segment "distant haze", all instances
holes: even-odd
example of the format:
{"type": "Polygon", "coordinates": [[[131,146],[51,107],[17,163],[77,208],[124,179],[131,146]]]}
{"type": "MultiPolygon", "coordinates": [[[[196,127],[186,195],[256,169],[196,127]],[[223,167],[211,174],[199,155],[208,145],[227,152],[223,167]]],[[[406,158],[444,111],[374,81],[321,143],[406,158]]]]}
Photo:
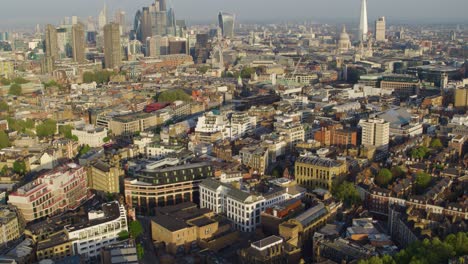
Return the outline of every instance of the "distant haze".
{"type": "MultiPolygon", "coordinates": [[[[349,22],[358,21],[361,0],[213,0],[167,0],[168,6],[174,6],[177,19],[185,19],[190,23],[215,23],[217,12],[221,10],[235,13],[239,21],[251,21],[266,22],[295,20],[324,21],[331,23],[336,22],[349,22]]],[[[66,16],[70,17],[74,15],[81,17],[96,16],[102,8],[104,0],[2,0],[0,6],[0,28],[50,23],[56,24],[66,16]]],[[[389,22],[439,23],[450,22],[463,23],[468,22],[467,14],[468,6],[468,0],[368,0],[369,24],[378,16],[386,16],[389,22]]],[[[145,0],[107,0],[110,19],[115,11],[119,8],[127,12],[127,21],[132,21],[136,10],[144,6],[150,5],[153,1],[145,0]]]]}

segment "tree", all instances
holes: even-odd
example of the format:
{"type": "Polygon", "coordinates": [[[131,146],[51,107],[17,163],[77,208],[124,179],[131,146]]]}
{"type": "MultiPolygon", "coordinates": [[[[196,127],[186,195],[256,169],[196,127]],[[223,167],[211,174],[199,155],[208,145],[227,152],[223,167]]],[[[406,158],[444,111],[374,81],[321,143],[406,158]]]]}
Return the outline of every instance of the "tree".
{"type": "Polygon", "coordinates": [[[6,102],[2,100],[1,102],[0,100],[0,111],[7,111],[9,110],[9,106],[8,106],[7,102],[6,102]]]}
{"type": "Polygon", "coordinates": [[[402,168],[398,166],[395,166],[391,168],[391,172],[394,179],[401,178],[405,176],[405,172],[402,168]]]}
{"type": "Polygon", "coordinates": [[[165,91],[155,96],[155,100],[156,100],[159,102],[167,102],[171,103],[175,101],[181,100],[182,101],[188,102],[192,100],[191,97],[182,90],[181,89],[177,89],[175,90],[165,91]]]}
{"type": "Polygon", "coordinates": [[[374,256],[369,259],[365,260],[359,260],[358,264],[396,264],[395,260],[390,256],[388,255],[383,255],[385,256],[381,257],[374,256]]]}
{"type": "Polygon", "coordinates": [[[129,232],[132,238],[136,239],[137,238],[143,233],[143,228],[140,222],[138,221],[132,221],[129,226],[129,232]]]}
{"type": "Polygon", "coordinates": [[[138,243],[136,247],[137,251],[137,255],[138,259],[140,259],[141,260],[144,256],[144,248],[140,242],[139,245],[138,243]]]}
{"type": "Polygon", "coordinates": [[[41,124],[36,127],[36,133],[38,137],[42,138],[52,136],[56,133],[56,121],[55,121],[51,119],[47,119],[41,124]]]}
{"type": "Polygon", "coordinates": [[[9,137],[5,131],[0,131],[0,148],[5,148],[10,146],[10,142],[9,137]]]}
{"type": "Polygon", "coordinates": [[[11,84],[11,81],[5,78],[0,78],[0,84],[2,85],[6,85],[4,86],[9,85],[11,84]]]}
{"type": "Polygon", "coordinates": [[[18,174],[23,175],[26,173],[26,165],[24,161],[15,161],[13,164],[13,171],[18,174]]]}
{"type": "Polygon", "coordinates": [[[88,153],[91,149],[92,148],[88,145],[83,145],[85,146],[82,146],[79,152],[79,155],[82,156],[88,153]]]}
{"type": "Polygon", "coordinates": [[[124,230],[122,231],[117,234],[118,236],[118,240],[123,241],[121,240],[125,240],[129,238],[129,234],[128,231],[124,230]]]}
{"type": "Polygon", "coordinates": [[[240,72],[241,78],[251,78],[251,75],[255,73],[257,69],[249,67],[244,67],[241,72],[241,74],[240,72]]]}
{"type": "Polygon", "coordinates": [[[7,165],[4,165],[0,172],[1,175],[4,176],[8,175],[8,169],[7,165]]]}
{"type": "Polygon", "coordinates": [[[428,149],[426,147],[422,146],[411,150],[411,157],[417,159],[422,159],[426,157],[427,155],[428,149]]]}
{"type": "Polygon", "coordinates": [[[21,77],[17,77],[13,79],[12,82],[12,83],[19,84],[19,85],[28,83],[31,82],[21,77]]]}
{"type": "Polygon", "coordinates": [[[205,66],[198,67],[197,70],[199,73],[204,74],[210,69],[210,67],[205,65],[205,66]]]}
{"type": "Polygon", "coordinates": [[[443,147],[443,145],[440,139],[436,138],[435,138],[431,141],[430,146],[430,147],[435,149],[439,149],[443,147]]]}
{"type": "Polygon", "coordinates": [[[69,125],[64,125],[59,127],[59,133],[63,136],[68,139],[72,139],[73,137],[72,133],[73,127],[69,125]]]}
{"type": "Polygon", "coordinates": [[[103,142],[106,143],[110,141],[110,139],[107,135],[107,137],[103,138],[103,142]]]}
{"type": "Polygon", "coordinates": [[[9,91],[8,93],[9,95],[20,96],[22,95],[22,89],[21,85],[14,83],[10,85],[9,91]]]}
{"type": "Polygon", "coordinates": [[[381,170],[380,170],[379,174],[376,176],[375,180],[377,185],[384,188],[388,186],[388,185],[392,180],[393,176],[391,171],[385,168],[381,170]]]}
{"type": "Polygon", "coordinates": [[[350,207],[359,203],[360,201],[360,197],[358,192],[353,183],[346,181],[341,184],[334,184],[332,188],[332,192],[334,196],[338,199],[343,202],[346,207],[350,207]]]}
{"type": "Polygon", "coordinates": [[[432,180],[432,178],[429,174],[422,172],[421,172],[416,175],[416,181],[415,179],[416,186],[419,190],[423,190],[427,188],[430,184],[432,180]]]}

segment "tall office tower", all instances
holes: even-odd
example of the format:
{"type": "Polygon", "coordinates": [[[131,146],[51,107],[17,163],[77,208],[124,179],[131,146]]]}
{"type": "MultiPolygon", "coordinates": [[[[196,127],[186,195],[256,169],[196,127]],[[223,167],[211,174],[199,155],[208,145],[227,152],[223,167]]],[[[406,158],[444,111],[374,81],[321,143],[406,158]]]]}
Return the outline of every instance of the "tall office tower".
{"type": "Polygon", "coordinates": [[[58,58],[59,53],[58,44],[57,29],[52,25],[48,24],[46,27],[45,42],[45,49],[46,57],[50,57],[54,60],[58,58]]]}
{"type": "Polygon", "coordinates": [[[101,32],[106,24],[107,24],[107,7],[105,3],[104,6],[100,13],[99,12],[98,21],[98,28],[99,32],[101,32]]]}
{"type": "Polygon", "coordinates": [[[173,8],[170,8],[167,12],[167,19],[166,34],[172,36],[176,36],[176,24],[175,13],[173,8]]]}
{"type": "Polygon", "coordinates": [[[120,35],[119,24],[115,23],[111,23],[104,26],[104,46],[105,64],[105,68],[112,69],[120,66],[122,59],[122,49],[120,41],[120,35]]]}
{"type": "Polygon", "coordinates": [[[142,40],[140,41],[146,40],[147,38],[152,36],[151,29],[152,29],[151,22],[151,18],[150,9],[149,7],[145,7],[143,8],[142,17],[142,23],[141,21],[142,29],[142,40]]]}
{"type": "Polygon", "coordinates": [[[72,26],[72,48],[73,60],[76,62],[80,63],[84,63],[85,61],[85,41],[84,26],[82,23],[78,23],[72,26]]]}
{"type": "Polygon", "coordinates": [[[468,87],[460,87],[455,90],[454,105],[454,107],[458,109],[468,109],[468,87]]]}
{"type": "Polygon", "coordinates": [[[146,56],[149,57],[156,57],[161,55],[161,47],[162,37],[160,36],[151,36],[153,37],[149,37],[146,41],[146,56]]]}
{"type": "Polygon", "coordinates": [[[233,38],[234,36],[234,27],[235,19],[233,14],[226,13],[224,12],[220,12],[218,16],[219,27],[221,28],[222,32],[222,36],[226,38],[233,38]]]}
{"type": "Polygon", "coordinates": [[[382,119],[374,118],[366,120],[362,120],[358,123],[362,128],[362,145],[369,147],[374,147],[387,150],[388,149],[390,128],[390,123],[382,119]]]}
{"type": "Polygon", "coordinates": [[[123,11],[119,10],[115,12],[114,22],[119,24],[121,29],[121,35],[127,33],[126,18],[126,13],[123,11]]]}
{"type": "Polygon", "coordinates": [[[188,46],[187,39],[181,38],[173,38],[169,39],[169,54],[173,55],[176,54],[187,54],[188,52],[188,46]]]}
{"type": "Polygon", "coordinates": [[[151,14],[151,32],[152,36],[158,35],[162,36],[166,34],[167,20],[167,15],[166,11],[157,11],[149,13],[151,14]]]}
{"type": "Polygon", "coordinates": [[[159,2],[159,11],[165,11],[163,12],[167,11],[166,2],[165,0],[156,0],[156,3],[159,2]]]}
{"type": "Polygon", "coordinates": [[[77,16],[72,16],[72,25],[74,25],[78,23],[78,21],[79,21],[77,16]]]}
{"type": "Polygon", "coordinates": [[[367,0],[361,0],[361,11],[360,18],[359,35],[359,39],[361,42],[365,42],[367,41],[368,31],[368,25],[367,6],[367,0]]]}
{"type": "Polygon", "coordinates": [[[143,41],[142,32],[142,12],[139,10],[138,10],[135,16],[133,29],[134,39],[141,41],[143,41]]]}
{"type": "Polygon", "coordinates": [[[375,37],[376,41],[385,41],[386,39],[386,24],[385,17],[380,17],[375,23],[375,37]]]}
{"type": "Polygon", "coordinates": [[[187,28],[185,20],[176,20],[176,36],[181,37],[185,37],[187,33],[187,28]]]}

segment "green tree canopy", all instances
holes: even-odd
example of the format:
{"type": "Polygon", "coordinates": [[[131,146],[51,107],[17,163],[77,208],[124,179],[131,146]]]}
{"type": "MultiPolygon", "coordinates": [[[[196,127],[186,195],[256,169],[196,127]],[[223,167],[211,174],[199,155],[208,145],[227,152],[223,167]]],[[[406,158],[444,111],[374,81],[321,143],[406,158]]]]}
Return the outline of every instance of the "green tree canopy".
{"type": "Polygon", "coordinates": [[[125,240],[129,238],[129,234],[128,231],[124,230],[118,233],[118,240],[123,241],[121,240],[125,240]]]}
{"type": "Polygon", "coordinates": [[[26,173],[26,165],[24,161],[18,161],[18,160],[13,163],[13,171],[18,174],[23,175],[26,173]]]}
{"type": "Polygon", "coordinates": [[[367,260],[360,260],[358,264],[392,264],[396,263],[401,264],[433,264],[448,263],[450,259],[465,256],[468,254],[468,233],[462,232],[458,232],[460,233],[448,235],[443,241],[436,237],[431,239],[426,239],[422,241],[415,242],[392,257],[388,256],[378,257],[373,257],[367,260]]]}
{"type": "Polygon", "coordinates": [[[110,77],[116,74],[115,72],[103,70],[102,71],[92,72],[85,72],[83,75],[83,82],[86,83],[90,83],[95,82],[98,84],[108,83],[110,81],[110,77]]]}
{"type": "Polygon", "coordinates": [[[411,150],[411,157],[417,159],[422,159],[426,157],[428,152],[428,149],[426,147],[422,146],[411,150]]]}
{"type": "Polygon", "coordinates": [[[155,98],[158,102],[167,102],[171,103],[175,101],[182,100],[180,101],[188,102],[192,100],[191,97],[182,90],[180,89],[177,89],[173,90],[165,91],[156,95],[155,98]]]}
{"type": "Polygon", "coordinates": [[[377,185],[384,188],[388,186],[388,185],[392,180],[393,176],[391,171],[385,168],[381,170],[380,170],[379,174],[376,176],[375,181],[377,185]]]}
{"type": "Polygon", "coordinates": [[[18,96],[22,95],[22,88],[20,84],[13,83],[12,85],[11,83],[8,94],[11,95],[18,96]]]}
{"type": "Polygon", "coordinates": [[[13,79],[12,82],[12,83],[19,84],[19,85],[28,83],[31,82],[21,77],[17,77],[13,79]]]}
{"type": "Polygon", "coordinates": [[[0,131],[0,148],[5,148],[10,146],[10,142],[9,137],[5,131],[0,131]]]}
{"type": "Polygon", "coordinates": [[[10,85],[11,83],[11,81],[7,79],[2,77],[1,79],[0,77],[0,84],[3,85],[10,85]]]}
{"type": "Polygon", "coordinates": [[[26,132],[27,129],[34,129],[35,125],[35,124],[34,120],[30,119],[22,120],[18,120],[8,117],[7,120],[10,129],[11,129],[15,131],[22,132],[22,133],[26,132]]]}
{"type": "Polygon", "coordinates": [[[391,172],[394,179],[401,178],[405,176],[406,174],[404,170],[399,166],[395,166],[391,168],[391,172]]]}
{"type": "Polygon", "coordinates": [[[244,67],[241,71],[240,76],[241,74],[241,78],[251,78],[251,75],[256,72],[256,69],[254,68],[248,67],[244,67]]]}
{"type": "Polygon", "coordinates": [[[140,222],[138,221],[132,221],[129,226],[129,232],[132,238],[136,239],[137,238],[143,233],[143,228],[140,222]]]}
{"type": "Polygon", "coordinates": [[[137,251],[137,256],[140,261],[144,256],[144,248],[142,244],[140,242],[139,245],[138,243],[136,247],[137,251]]]}
{"type": "Polygon", "coordinates": [[[88,145],[83,145],[85,146],[82,146],[79,152],[79,155],[82,156],[88,153],[91,149],[92,148],[88,145]]]}
{"type": "Polygon", "coordinates": [[[2,100],[0,102],[0,111],[8,111],[9,109],[9,107],[6,101],[2,100]]]}
{"type": "Polygon", "coordinates": [[[36,132],[37,136],[42,138],[52,136],[56,133],[57,125],[56,121],[51,119],[47,119],[41,124],[36,127],[36,132]]]}
{"type": "Polygon", "coordinates": [[[68,139],[73,139],[73,137],[72,133],[73,127],[70,125],[63,125],[59,127],[59,133],[63,136],[68,139]]]}
{"type": "Polygon", "coordinates": [[[430,184],[432,180],[432,177],[428,174],[423,172],[419,172],[416,176],[416,181],[415,179],[416,186],[419,190],[423,190],[427,188],[430,184]]]}
{"type": "Polygon", "coordinates": [[[438,149],[443,147],[443,145],[440,139],[436,138],[432,139],[432,140],[430,144],[430,147],[433,148],[438,149]]]}
{"type": "Polygon", "coordinates": [[[334,196],[338,199],[343,202],[346,207],[350,207],[359,203],[360,201],[360,197],[358,192],[353,183],[346,181],[340,184],[338,183],[333,185],[332,192],[334,196]]]}

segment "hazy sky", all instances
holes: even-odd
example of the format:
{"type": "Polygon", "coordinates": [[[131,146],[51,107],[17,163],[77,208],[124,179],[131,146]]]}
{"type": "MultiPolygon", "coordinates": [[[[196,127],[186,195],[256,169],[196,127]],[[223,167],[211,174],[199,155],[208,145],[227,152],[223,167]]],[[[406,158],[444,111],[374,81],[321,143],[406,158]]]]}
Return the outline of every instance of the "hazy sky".
{"type": "MultiPolygon", "coordinates": [[[[174,6],[177,18],[184,18],[189,22],[215,22],[217,12],[221,10],[235,13],[240,21],[279,21],[295,19],[334,22],[358,20],[360,4],[360,0],[167,0],[169,6],[174,6]]],[[[58,23],[63,17],[76,15],[81,17],[96,16],[103,5],[104,0],[0,0],[0,28],[11,27],[11,25],[29,25],[37,23],[58,23]]],[[[389,21],[426,22],[467,22],[468,0],[368,0],[368,12],[371,20],[379,16],[386,16],[389,21]]],[[[132,19],[136,10],[153,2],[149,0],[106,0],[111,14],[116,9],[121,8],[129,13],[128,19],[132,19]]]]}

